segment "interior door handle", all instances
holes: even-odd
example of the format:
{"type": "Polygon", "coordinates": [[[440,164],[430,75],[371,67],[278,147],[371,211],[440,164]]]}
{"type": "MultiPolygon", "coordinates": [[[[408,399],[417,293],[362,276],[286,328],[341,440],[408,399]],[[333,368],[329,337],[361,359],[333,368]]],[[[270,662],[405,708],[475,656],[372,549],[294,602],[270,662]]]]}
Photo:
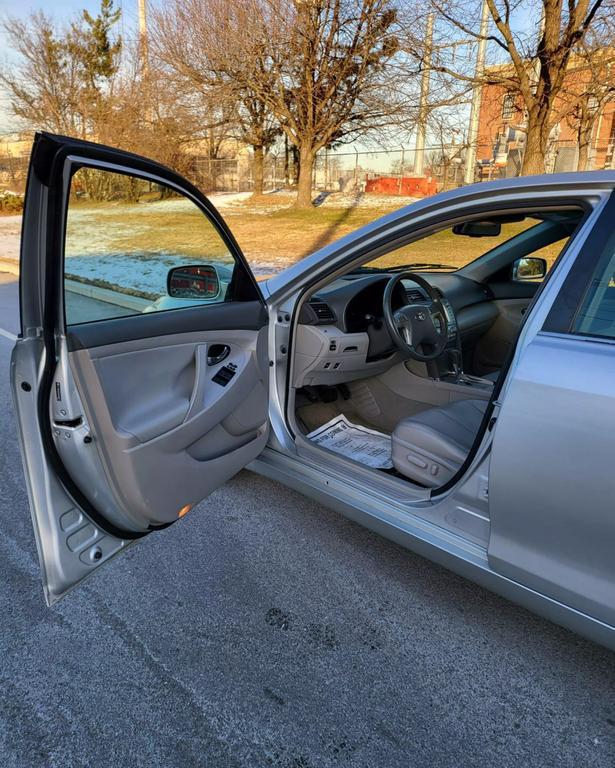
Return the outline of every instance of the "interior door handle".
{"type": "Polygon", "coordinates": [[[197,413],[201,411],[204,406],[205,391],[207,380],[206,368],[209,363],[209,355],[210,345],[206,344],[198,344],[195,350],[195,378],[192,392],[187,412],[184,418],[184,423],[197,413]]]}
{"type": "Polygon", "coordinates": [[[208,346],[207,365],[210,366],[218,364],[228,357],[231,348],[225,344],[212,344],[208,346]]]}
{"type": "Polygon", "coordinates": [[[213,344],[198,344],[195,350],[195,378],[192,392],[187,412],[184,418],[184,423],[188,421],[197,414],[204,408],[205,392],[207,386],[209,382],[209,376],[207,372],[207,368],[221,362],[229,356],[230,352],[230,345],[215,343],[213,344]]]}

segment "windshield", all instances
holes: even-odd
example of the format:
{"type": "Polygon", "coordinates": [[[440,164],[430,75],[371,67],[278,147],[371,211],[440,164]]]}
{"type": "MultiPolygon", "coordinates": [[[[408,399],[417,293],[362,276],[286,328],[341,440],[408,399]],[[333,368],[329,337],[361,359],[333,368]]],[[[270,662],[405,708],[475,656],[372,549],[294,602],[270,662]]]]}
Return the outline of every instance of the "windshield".
{"type": "MultiPolygon", "coordinates": [[[[457,232],[458,227],[448,227],[386,254],[365,264],[360,270],[379,271],[387,271],[403,269],[414,269],[422,271],[455,271],[477,259],[532,227],[536,226],[543,220],[536,217],[528,216],[519,221],[499,222],[489,230],[486,226],[480,231],[457,232]]],[[[545,251],[553,250],[552,259],[556,258],[562,248],[555,244],[545,247],[545,251]]],[[[550,252],[540,255],[549,261],[550,252]]]]}

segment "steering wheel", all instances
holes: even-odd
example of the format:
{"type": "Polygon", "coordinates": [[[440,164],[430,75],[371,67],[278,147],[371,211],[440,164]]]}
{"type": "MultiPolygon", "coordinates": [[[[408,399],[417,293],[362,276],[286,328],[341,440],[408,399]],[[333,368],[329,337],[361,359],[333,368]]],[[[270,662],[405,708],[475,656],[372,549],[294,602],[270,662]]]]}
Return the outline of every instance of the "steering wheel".
{"type": "Polygon", "coordinates": [[[448,323],[446,313],[439,296],[434,288],[421,276],[408,270],[393,276],[386,286],[383,299],[384,320],[392,339],[400,349],[414,359],[423,362],[434,360],[442,354],[448,342],[448,323]],[[393,309],[392,301],[396,287],[404,280],[410,280],[424,289],[428,297],[428,302],[406,304],[398,309],[393,309]],[[439,328],[435,322],[435,317],[440,320],[439,328]]]}

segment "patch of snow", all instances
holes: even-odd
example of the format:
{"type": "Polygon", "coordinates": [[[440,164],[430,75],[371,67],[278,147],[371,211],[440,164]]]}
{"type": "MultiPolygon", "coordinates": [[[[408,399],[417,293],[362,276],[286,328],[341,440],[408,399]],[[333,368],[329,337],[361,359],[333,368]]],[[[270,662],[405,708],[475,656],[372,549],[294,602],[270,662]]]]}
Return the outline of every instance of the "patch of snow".
{"type": "Polygon", "coordinates": [[[326,194],[319,207],[352,208],[384,208],[403,207],[418,201],[420,198],[406,196],[390,195],[379,195],[368,193],[351,194],[345,193],[334,192],[326,194]]]}
{"type": "Polygon", "coordinates": [[[19,260],[21,224],[22,215],[12,215],[10,216],[0,216],[0,258],[15,260],[19,260]]]}
{"type": "MultiPolygon", "coordinates": [[[[185,254],[134,252],[129,254],[100,251],[93,248],[87,253],[80,254],[74,253],[67,257],[65,270],[68,278],[73,277],[85,282],[109,287],[118,286],[128,292],[157,297],[167,295],[167,273],[171,268],[183,265],[195,259],[188,259],[185,254]]],[[[252,271],[258,279],[281,271],[285,265],[270,263],[260,263],[256,266],[252,266],[252,271]]],[[[207,260],[207,264],[224,264],[232,266],[232,261],[207,260]]]]}
{"type": "Polygon", "coordinates": [[[252,192],[225,193],[214,193],[207,195],[210,202],[217,208],[225,208],[243,202],[252,196],[252,192]]]}
{"type": "Polygon", "coordinates": [[[109,286],[118,286],[127,290],[157,296],[166,295],[166,277],[170,268],[186,263],[186,259],[168,254],[127,254],[91,251],[86,255],[72,255],[67,258],[65,271],[68,277],[76,277],[83,281],[95,284],[104,283],[109,286]]]}

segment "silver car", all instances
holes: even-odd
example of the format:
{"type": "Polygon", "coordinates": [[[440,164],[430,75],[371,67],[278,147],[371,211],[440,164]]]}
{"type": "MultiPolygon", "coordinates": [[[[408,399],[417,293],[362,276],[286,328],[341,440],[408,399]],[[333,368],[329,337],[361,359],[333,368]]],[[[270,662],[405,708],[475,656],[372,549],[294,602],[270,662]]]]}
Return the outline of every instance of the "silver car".
{"type": "MultiPolygon", "coordinates": [[[[25,206],[21,260],[21,333],[13,351],[11,374],[23,459],[46,599],[50,605],[128,546],[173,524],[245,466],[278,480],[420,554],[560,624],[615,649],[615,307],[615,171],[529,177],[470,186],[420,201],[377,221],[258,283],[222,217],[193,185],[158,163],[111,148],[42,133],[34,143],[25,206]],[[228,264],[232,277],[221,285],[218,264],[228,264]]],[[[208,515],[206,503],[193,514],[208,515]]]]}

